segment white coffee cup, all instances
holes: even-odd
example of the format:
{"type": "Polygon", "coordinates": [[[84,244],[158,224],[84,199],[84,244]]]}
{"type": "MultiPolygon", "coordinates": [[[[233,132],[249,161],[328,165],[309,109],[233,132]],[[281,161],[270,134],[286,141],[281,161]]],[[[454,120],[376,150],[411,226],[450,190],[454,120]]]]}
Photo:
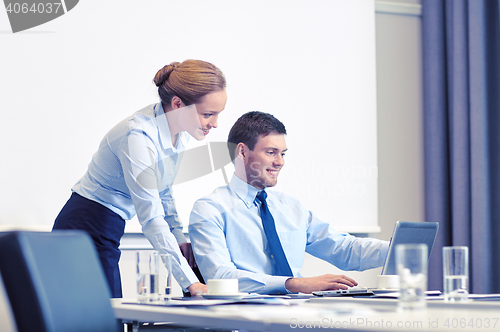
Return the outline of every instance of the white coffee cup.
{"type": "Polygon", "coordinates": [[[399,289],[399,275],[378,275],[377,280],[378,281],[377,285],[379,289],[399,289]]]}
{"type": "Polygon", "coordinates": [[[238,279],[209,279],[207,282],[207,293],[210,295],[234,295],[239,293],[238,285],[238,279]]]}

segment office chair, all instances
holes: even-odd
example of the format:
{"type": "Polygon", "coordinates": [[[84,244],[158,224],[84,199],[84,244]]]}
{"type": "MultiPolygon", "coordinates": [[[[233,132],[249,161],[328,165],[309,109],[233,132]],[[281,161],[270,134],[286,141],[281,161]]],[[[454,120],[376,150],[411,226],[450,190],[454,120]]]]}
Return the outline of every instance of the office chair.
{"type": "Polygon", "coordinates": [[[0,272],[0,331],[5,332],[17,332],[17,328],[16,328],[13,314],[11,308],[10,303],[7,296],[3,282],[0,272]]]}
{"type": "Polygon", "coordinates": [[[36,331],[45,332],[92,331],[118,331],[119,327],[110,303],[110,293],[94,245],[86,233],[77,231],[37,232],[16,231],[0,233],[0,270],[16,323],[19,332],[29,332],[36,331]]]}

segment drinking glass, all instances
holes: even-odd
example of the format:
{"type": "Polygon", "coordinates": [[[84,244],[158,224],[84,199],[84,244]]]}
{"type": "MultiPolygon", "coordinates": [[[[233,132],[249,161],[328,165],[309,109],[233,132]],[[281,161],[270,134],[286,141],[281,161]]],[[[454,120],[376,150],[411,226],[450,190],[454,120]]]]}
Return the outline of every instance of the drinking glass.
{"type": "Polygon", "coordinates": [[[462,301],[467,301],[469,293],[468,292],[468,247],[464,246],[453,246],[449,247],[443,247],[443,272],[444,294],[444,300],[449,302],[462,301]]]}
{"type": "Polygon", "coordinates": [[[136,269],[137,291],[137,300],[140,302],[150,302],[158,300],[158,284],[159,262],[159,254],[155,251],[140,250],[136,252],[136,269]]]}
{"type": "Polygon", "coordinates": [[[159,254],[159,269],[158,278],[159,276],[158,283],[158,295],[159,301],[166,301],[170,300],[171,296],[172,280],[172,256],[169,254],[159,254]]]}
{"type": "Polygon", "coordinates": [[[400,311],[422,310],[426,308],[427,273],[427,265],[428,249],[426,244],[401,244],[396,246],[396,266],[400,281],[400,293],[398,307],[400,311]]]}

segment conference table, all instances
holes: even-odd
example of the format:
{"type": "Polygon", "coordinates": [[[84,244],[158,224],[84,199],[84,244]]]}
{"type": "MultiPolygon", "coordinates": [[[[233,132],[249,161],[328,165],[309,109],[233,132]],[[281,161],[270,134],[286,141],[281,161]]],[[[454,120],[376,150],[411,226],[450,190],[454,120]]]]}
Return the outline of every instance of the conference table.
{"type": "Polygon", "coordinates": [[[294,331],[312,328],[341,331],[500,331],[500,299],[469,300],[463,303],[449,303],[439,299],[429,299],[425,310],[406,312],[398,312],[397,299],[391,298],[351,297],[315,297],[299,296],[294,298],[278,297],[252,297],[239,300],[216,300],[206,299],[184,300],[172,300],[167,305],[157,304],[139,304],[133,299],[112,299],[112,304],[117,318],[130,322],[168,322],[176,326],[183,326],[187,328],[197,328],[232,331],[236,330],[257,331],[294,331]]]}

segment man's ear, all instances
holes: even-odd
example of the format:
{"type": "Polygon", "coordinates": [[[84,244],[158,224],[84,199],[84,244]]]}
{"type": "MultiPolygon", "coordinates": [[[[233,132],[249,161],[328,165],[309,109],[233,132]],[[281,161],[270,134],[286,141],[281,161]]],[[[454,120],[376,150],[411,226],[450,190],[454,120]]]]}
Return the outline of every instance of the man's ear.
{"type": "Polygon", "coordinates": [[[241,157],[243,159],[245,158],[247,154],[248,148],[244,143],[240,142],[238,144],[236,148],[236,157],[241,157]]]}

